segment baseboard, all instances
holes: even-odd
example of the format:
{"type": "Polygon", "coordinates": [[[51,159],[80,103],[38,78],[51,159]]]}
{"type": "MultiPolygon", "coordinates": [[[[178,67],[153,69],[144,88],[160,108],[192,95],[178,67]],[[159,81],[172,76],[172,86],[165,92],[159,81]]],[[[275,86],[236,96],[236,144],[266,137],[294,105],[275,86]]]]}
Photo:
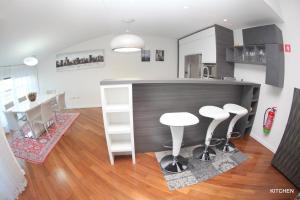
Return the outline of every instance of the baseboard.
{"type": "Polygon", "coordinates": [[[260,138],[254,135],[250,134],[251,137],[261,144],[274,153],[276,152],[276,149],[271,145],[264,140],[261,139],[263,138],[260,138]]]}

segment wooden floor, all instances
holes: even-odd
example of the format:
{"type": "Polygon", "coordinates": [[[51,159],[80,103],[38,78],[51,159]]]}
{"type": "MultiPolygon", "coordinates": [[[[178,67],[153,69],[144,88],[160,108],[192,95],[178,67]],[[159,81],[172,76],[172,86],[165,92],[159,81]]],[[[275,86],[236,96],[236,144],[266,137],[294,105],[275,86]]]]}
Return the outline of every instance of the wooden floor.
{"type": "Polygon", "coordinates": [[[235,144],[240,150],[248,155],[249,159],[242,164],[228,172],[196,185],[192,186],[172,192],[168,190],[167,186],[153,153],[141,154],[137,154],[137,164],[133,166],[130,157],[118,157],[113,167],[109,163],[102,122],[101,113],[100,108],[94,108],[90,109],[86,109],[72,110],[81,113],[79,117],[53,149],[43,164],[39,165],[25,162],[26,177],[28,181],[28,185],[26,190],[20,197],[21,200],[42,200],[44,199],[63,200],[67,199],[72,200],[78,199],[91,200],[109,200],[120,199],[137,200],[190,199],[274,199],[293,199],[299,191],[282,175],[271,166],[272,153],[250,137],[244,139],[236,140],[235,144]],[[295,189],[295,194],[272,194],[269,190],[275,188],[291,188],[295,189]]]}

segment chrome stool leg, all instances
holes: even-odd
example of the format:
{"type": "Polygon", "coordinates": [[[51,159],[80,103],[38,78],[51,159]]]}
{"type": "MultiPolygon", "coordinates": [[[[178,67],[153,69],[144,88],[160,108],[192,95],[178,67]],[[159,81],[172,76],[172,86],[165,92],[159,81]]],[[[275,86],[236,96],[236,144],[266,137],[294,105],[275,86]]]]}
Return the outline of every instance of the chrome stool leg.
{"type": "Polygon", "coordinates": [[[160,164],[163,170],[170,173],[179,173],[185,171],[187,168],[188,170],[188,160],[185,158],[179,155],[178,156],[168,155],[161,160],[160,164]]]}
{"type": "Polygon", "coordinates": [[[214,159],[216,156],[216,152],[211,148],[210,148],[206,145],[203,147],[199,147],[194,149],[193,152],[193,157],[196,159],[200,159],[202,161],[209,161],[214,160],[214,159]]]}
{"type": "Polygon", "coordinates": [[[228,141],[231,139],[227,138],[225,142],[224,140],[220,145],[217,146],[218,149],[224,152],[227,152],[228,153],[236,151],[235,146],[232,142],[228,141]]]}

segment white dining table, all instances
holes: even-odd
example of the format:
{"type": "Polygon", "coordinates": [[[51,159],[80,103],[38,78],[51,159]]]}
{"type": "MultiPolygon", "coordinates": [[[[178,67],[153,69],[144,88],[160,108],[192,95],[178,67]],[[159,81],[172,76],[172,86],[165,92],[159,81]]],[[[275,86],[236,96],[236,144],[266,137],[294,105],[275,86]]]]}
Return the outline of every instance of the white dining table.
{"type": "Polygon", "coordinates": [[[58,93],[54,94],[49,94],[37,95],[36,101],[32,102],[28,100],[24,101],[20,103],[15,104],[14,106],[7,110],[6,111],[6,112],[19,113],[25,113],[34,108],[42,104],[53,98],[58,96],[60,94],[58,93]]]}
{"type": "MultiPolygon", "coordinates": [[[[15,116],[14,117],[17,122],[17,114],[21,113],[25,113],[46,102],[52,99],[52,98],[56,98],[60,93],[55,93],[57,94],[45,94],[39,95],[38,93],[36,100],[32,102],[28,100],[15,104],[14,106],[9,109],[8,109],[4,112],[10,113],[11,116],[15,116]]],[[[32,137],[36,136],[36,138],[40,135],[43,130],[37,129],[35,129],[37,128],[31,125],[33,124],[30,124],[29,123],[31,131],[24,137],[32,137]],[[33,134],[33,128],[35,130],[34,132],[37,134],[33,134]]]]}

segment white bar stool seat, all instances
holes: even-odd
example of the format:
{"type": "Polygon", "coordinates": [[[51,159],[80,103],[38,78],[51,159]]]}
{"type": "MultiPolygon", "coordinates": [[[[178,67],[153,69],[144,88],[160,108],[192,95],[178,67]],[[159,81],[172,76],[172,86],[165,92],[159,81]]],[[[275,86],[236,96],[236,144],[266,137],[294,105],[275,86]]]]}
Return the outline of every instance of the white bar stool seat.
{"type": "Polygon", "coordinates": [[[187,159],[179,155],[180,150],[183,137],[184,129],[185,126],[190,126],[199,123],[199,119],[194,115],[190,113],[186,112],[175,112],[173,113],[167,113],[163,114],[160,118],[160,123],[166,125],[170,126],[172,137],[172,155],[168,155],[162,158],[160,162],[161,168],[168,172],[173,173],[177,173],[185,171],[188,167],[188,164],[187,159]]]}
{"type": "Polygon", "coordinates": [[[230,117],[229,113],[222,109],[218,107],[214,106],[204,106],[199,109],[199,114],[202,116],[213,119],[213,120],[210,124],[207,130],[205,141],[205,145],[200,147],[198,147],[193,150],[193,154],[194,158],[199,159],[203,161],[209,161],[215,158],[216,154],[214,150],[210,148],[209,148],[212,137],[215,129],[219,124],[225,120],[230,117]]]}
{"type": "Polygon", "coordinates": [[[230,122],[227,132],[226,137],[226,141],[222,142],[219,146],[218,144],[218,149],[222,150],[224,152],[231,152],[235,151],[235,147],[233,143],[230,142],[230,138],[232,137],[233,129],[238,120],[244,116],[248,113],[248,110],[245,108],[241,106],[235,104],[231,104],[225,104],[223,107],[224,110],[230,113],[235,115],[230,122]]]}

